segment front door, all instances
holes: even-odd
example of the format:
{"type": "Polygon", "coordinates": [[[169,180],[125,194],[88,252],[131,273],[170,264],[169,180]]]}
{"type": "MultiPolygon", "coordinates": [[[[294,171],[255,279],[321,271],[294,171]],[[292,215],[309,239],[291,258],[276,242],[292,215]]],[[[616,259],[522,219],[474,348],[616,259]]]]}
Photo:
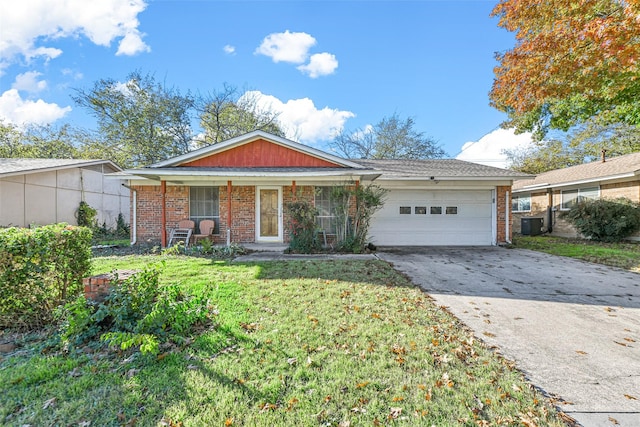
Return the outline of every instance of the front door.
{"type": "Polygon", "coordinates": [[[256,210],[257,214],[256,223],[256,241],[268,242],[269,241],[282,242],[282,215],[281,188],[277,187],[257,187],[258,196],[256,199],[256,210]]]}

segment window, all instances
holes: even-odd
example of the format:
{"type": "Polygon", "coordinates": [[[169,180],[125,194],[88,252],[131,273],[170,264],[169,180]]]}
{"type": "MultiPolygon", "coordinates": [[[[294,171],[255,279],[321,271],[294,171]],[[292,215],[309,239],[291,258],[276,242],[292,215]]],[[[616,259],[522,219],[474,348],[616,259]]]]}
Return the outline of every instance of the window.
{"type": "Polygon", "coordinates": [[[457,215],[458,211],[458,210],[457,206],[447,206],[445,212],[448,215],[457,215]]]}
{"type": "Polygon", "coordinates": [[[530,194],[522,195],[512,195],[512,212],[527,212],[531,211],[531,199],[530,194]]]}
{"type": "Polygon", "coordinates": [[[411,207],[409,206],[401,206],[399,209],[399,213],[402,215],[410,215],[411,213],[411,207]]]}
{"type": "Polygon", "coordinates": [[[568,210],[574,207],[576,204],[588,199],[594,200],[599,197],[599,187],[587,187],[589,188],[584,188],[572,190],[562,191],[561,196],[561,210],[568,210]]]}
{"type": "Polygon", "coordinates": [[[418,215],[426,215],[426,206],[416,206],[414,210],[415,214],[418,215]]]}
{"type": "Polygon", "coordinates": [[[318,215],[316,217],[316,225],[328,234],[336,234],[336,219],[334,209],[335,208],[334,203],[331,198],[332,187],[326,186],[315,188],[315,206],[318,211],[318,215]]]}
{"type": "Polygon", "coordinates": [[[199,233],[199,224],[201,220],[208,219],[213,219],[215,222],[215,228],[213,232],[215,234],[219,234],[219,191],[218,187],[190,187],[190,219],[196,223],[195,233],[199,233]]]}
{"type": "Polygon", "coordinates": [[[440,206],[431,206],[430,209],[430,214],[434,215],[438,215],[442,214],[442,207],[440,206]]]}

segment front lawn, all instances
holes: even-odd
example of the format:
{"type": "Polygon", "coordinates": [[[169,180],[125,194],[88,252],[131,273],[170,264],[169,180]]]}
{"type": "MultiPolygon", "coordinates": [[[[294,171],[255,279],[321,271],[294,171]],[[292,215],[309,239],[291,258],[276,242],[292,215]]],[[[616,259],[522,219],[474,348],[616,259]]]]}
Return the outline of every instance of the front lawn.
{"type": "Polygon", "coordinates": [[[551,236],[514,236],[513,243],[514,247],[534,250],[555,255],[570,257],[592,262],[611,266],[621,268],[640,273],[640,243],[607,243],[599,242],[583,239],[573,239],[551,236]]]}
{"type": "MultiPolygon", "coordinates": [[[[183,256],[167,258],[161,282],[178,283],[191,292],[204,294],[209,298],[216,325],[178,346],[163,347],[159,356],[143,356],[138,353],[109,351],[89,345],[66,354],[31,342],[0,360],[0,425],[145,426],[256,426],[489,425],[560,426],[564,424],[545,398],[535,391],[512,366],[488,349],[443,308],[435,306],[427,296],[382,261],[304,261],[233,264],[183,256]]],[[[141,268],[160,259],[156,256],[99,257],[94,260],[94,274],[119,269],[141,268]]]]}

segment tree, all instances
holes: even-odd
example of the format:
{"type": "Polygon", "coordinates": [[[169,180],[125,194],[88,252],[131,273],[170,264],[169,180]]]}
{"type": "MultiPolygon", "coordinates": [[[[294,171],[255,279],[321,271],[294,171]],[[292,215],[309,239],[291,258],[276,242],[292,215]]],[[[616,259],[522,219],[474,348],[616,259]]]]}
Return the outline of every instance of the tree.
{"type": "Polygon", "coordinates": [[[620,123],[604,126],[594,119],[574,128],[563,140],[555,139],[537,141],[530,147],[519,150],[505,150],[509,164],[512,169],[531,174],[537,174],[550,170],[563,168],[601,159],[602,150],[606,150],[606,156],[613,157],[640,151],[640,128],[620,123]]]}
{"type": "Polygon", "coordinates": [[[278,121],[278,114],[270,110],[261,108],[255,95],[247,91],[240,97],[236,87],[224,84],[223,89],[201,97],[198,102],[200,113],[200,124],[204,131],[204,135],[197,141],[201,145],[211,145],[256,130],[262,130],[280,136],[286,136],[278,121]]]}
{"type": "Polygon", "coordinates": [[[441,158],[446,155],[442,148],[430,137],[414,129],[415,122],[413,118],[409,117],[403,120],[395,112],[392,116],[383,118],[375,125],[362,130],[350,131],[344,131],[334,137],[331,147],[341,155],[347,158],[384,159],[418,159],[441,158]]]}
{"type": "Polygon", "coordinates": [[[37,158],[60,159],[69,159],[79,157],[79,152],[75,144],[75,131],[70,125],[66,124],[60,127],[55,127],[51,125],[32,125],[24,129],[21,129],[11,124],[0,124],[0,157],[9,158],[37,158]]]}
{"type": "Polygon", "coordinates": [[[603,124],[623,123],[631,125],[640,125],[640,83],[638,68],[640,53],[640,0],[588,0],[577,2],[573,0],[557,0],[541,2],[537,0],[500,0],[491,15],[499,18],[499,26],[516,34],[516,45],[512,50],[496,54],[499,65],[494,69],[495,79],[490,95],[491,105],[508,114],[508,119],[503,125],[507,127],[515,127],[517,131],[533,131],[536,138],[541,139],[551,129],[566,130],[593,117],[603,124]]]}
{"type": "Polygon", "coordinates": [[[76,89],[76,95],[72,97],[77,104],[87,109],[97,119],[99,139],[105,146],[105,153],[120,152],[120,165],[124,167],[147,165],[187,152],[191,147],[192,135],[190,114],[193,107],[193,98],[189,95],[181,95],[179,91],[156,81],[155,76],[148,74],[144,75],[137,71],[129,74],[124,84],[111,79],[102,79],[96,82],[91,90],[76,89]]]}

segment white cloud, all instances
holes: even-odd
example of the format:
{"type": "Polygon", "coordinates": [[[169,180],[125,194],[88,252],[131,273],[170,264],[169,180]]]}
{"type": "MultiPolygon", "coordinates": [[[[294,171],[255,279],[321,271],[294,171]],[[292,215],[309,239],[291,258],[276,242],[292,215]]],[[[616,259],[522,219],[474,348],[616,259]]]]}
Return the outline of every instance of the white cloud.
{"type": "Polygon", "coordinates": [[[142,35],[137,30],[133,30],[125,35],[120,42],[116,55],[119,56],[123,55],[128,56],[132,56],[141,53],[146,52],[150,52],[150,47],[144,43],[142,39],[142,35]]]}
{"type": "Polygon", "coordinates": [[[504,168],[507,167],[507,158],[503,150],[510,150],[526,148],[532,143],[532,133],[515,134],[513,129],[497,129],[484,136],[477,141],[468,142],[463,145],[461,151],[456,157],[458,159],[491,166],[504,168]]]}
{"type": "Polygon", "coordinates": [[[259,91],[251,91],[244,94],[254,100],[260,109],[272,111],[279,114],[278,119],[288,138],[309,144],[331,139],[335,134],[343,129],[346,120],[356,115],[351,112],[325,107],[321,109],[316,108],[312,100],[308,98],[295,99],[284,102],[273,96],[264,94],[259,91]]]}
{"type": "Polygon", "coordinates": [[[308,64],[298,66],[297,69],[304,73],[308,74],[312,79],[321,76],[333,74],[338,66],[338,62],[334,54],[326,53],[315,54],[311,56],[308,64]]]}
{"type": "Polygon", "coordinates": [[[41,91],[47,88],[47,82],[44,80],[38,80],[38,77],[42,75],[42,74],[36,71],[31,71],[21,74],[17,75],[15,81],[12,85],[12,88],[20,91],[24,91],[32,93],[36,93],[41,91]]]}
{"type": "Polygon", "coordinates": [[[256,49],[255,53],[264,55],[272,58],[273,62],[286,62],[300,64],[306,61],[309,55],[309,49],[316,44],[316,39],[307,33],[299,32],[292,33],[287,30],[283,33],[272,33],[264,38],[260,46],[256,49]]]}
{"type": "Polygon", "coordinates": [[[103,0],[97,1],[75,0],[58,0],[54,3],[50,0],[32,0],[28,1],[0,0],[0,7],[3,12],[2,24],[3,28],[0,40],[0,68],[4,68],[19,56],[29,60],[35,57],[43,57],[47,60],[57,57],[62,53],[61,49],[42,45],[47,41],[51,41],[59,38],[85,36],[93,43],[103,46],[109,46],[114,40],[120,39],[117,55],[131,55],[147,51],[149,47],[142,41],[143,34],[138,31],[139,22],[137,17],[147,6],[144,0],[103,0]]]}
{"type": "Polygon", "coordinates": [[[22,98],[16,89],[11,89],[4,92],[0,97],[0,119],[20,126],[28,123],[41,124],[46,124],[51,123],[61,118],[71,111],[71,106],[61,107],[54,103],[48,103],[40,99],[36,101],[28,100],[22,98]]]}
{"type": "Polygon", "coordinates": [[[230,45],[226,45],[223,47],[223,51],[227,54],[231,55],[235,54],[236,49],[234,46],[230,45]]]}

